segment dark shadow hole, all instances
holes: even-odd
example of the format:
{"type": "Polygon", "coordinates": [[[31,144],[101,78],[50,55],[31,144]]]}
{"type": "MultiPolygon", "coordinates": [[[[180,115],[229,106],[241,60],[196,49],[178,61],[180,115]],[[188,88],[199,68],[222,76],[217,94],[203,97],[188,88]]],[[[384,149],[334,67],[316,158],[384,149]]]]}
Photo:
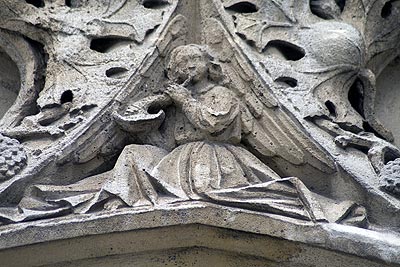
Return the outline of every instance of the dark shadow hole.
{"type": "Polygon", "coordinates": [[[152,105],[147,109],[149,110],[147,110],[149,114],[155,114],[159,113],[162,108],[160,104],[156,103],[152,105]]]}
{"type": "Polygon", "coordinates": [[[88,111],[98,106],[96,105],[98,104],[90,104],[86,105],[83,105],[81,108],[82,111],[88,111]]]}
{"type": "Polygon", "coordinates": [[[392,3],[394,1],[389,1],[385,3],[381,11],[381,16],[382,18],[386,18],[390,16],[392,12],[392,6],[393,8],[392,3]]]}
{"type": "Polygon", "coordinates": [[[322,10],[315,6],[310,4],[310,9],[313,14],[323,19],[327,20],[331,20],[335,18],[332,14],[323,10],[322,10]]]}
{"type": "Polygon", "coordinates": [[[256,45],[255,41],[251,40],[246,40],[246,43],[251,47],[255,48],[256,46],[256,45]]]}
{"type": "Polygon", "coordinates": [[[274,54],[279,53],[287,60],[293,61],[297,61],[301,59],[305,56],[305,51],[300,47],[288,42],[280,40],[275,40],[268,42],[268,43],[262,51],[270,54],[274,54]]]}
{"type": "Polygon", "coordinates": [[[164,69],[163,71],[163,75],[165,79],[169,79],[168,74],[168,70],[164,69]]]}
{"type": "Polygon", "coordinates": [[[255,4],[245,1],[241,1],[243,2],[239,2],[228,7],[226,7],[226,11],[227,10],[239,13],[254,13],[258,11],[259,9],[255,4]]]}
{"type": "Polygon", "coordinates": [[[106,53],[113,48],[119,45],[120,45],[133,41],[128,38],[118,37],[104,37],[100,38],[97,38],[92,40],[90,44],[90,49],[94,50],[101,53],[106,53]]]}
{"type": "MultiPolygon", "coordinates": [[[[310,3],[310,9],[313,14],[323,19],[329,20],[331,19],[335,19],[337,14],[336,13],[336,9],[332,10],[333,7],[326,6],[326,2],[323,0],[311,0],[310,3]]],[[[340,11],[340,13],[342,13],[344,9],[345,5],[345,0],[335,0],[335,3],[340,11]]]]}
{"type": "Polygon", "coordinates": [[[45,6],[45,4],[44,0],[25,0],[26,2],[27,3],[32,5],[38,8],[41,8],[45,6]]]}
{"type": "Polygon", "coordinates": [[[254,48],[256,47],[256,43],[252,40],[248,40],[244,34],[240,33],[236,33],[240,38],[246,42],[249,46],[254,48]]]}
{"type": "Polygon", "coordinates": [[[370,148],[365,146],[354,144],[350,146],[360,151],[366,155],[368,155],[369,150],[370,148]]]}
{"type": "Polygon", "coordinates": [[[150,35],[154,32],[156,31],[156,30],[159,26],[160,25],[156,25],[155,27],[146,31],[145,35],[146,37],[150,35]]]}
{"type": "Polygon", "coordinates": [[[346,0],[335,0],[336,3],[339,7],[341,11],[342,13],[344,9],[346,4],[346,0]]]}
{"type": "Polygon", "coordinates": [[[143,6],[146,8],[152,9],[156,9],[166,7],[164,6],[168,5],[168,1],[162,0],[144,0],[143,2],[143,6]]]}
{"type": "Polygon", "coordinates": [[[73,94],[71,90],[67,90],[63,92],[60,99],[60,103],[62,104],[70,102],[72,102],[73,98],[73,94]]]}
{"type": "Polygon", "coordinates": [[[114,67],[109,69],[106,72],[106,76],[110,78],[121,78],[123,76],[125,75],[122,75],[128,71],[126,68],[118,67],[114,67]]]}
{"type": "Polygon", "coordinates": [[[329,100],[325,102],[325,106],[326,106],[331,116],[335,117],[337,116],[336,109],[335,105],[330,101],[329,100]]]}
{"type": "Polygon", "coordinates": [[[277,82],[283,83],[293,88],[297,86],[297,80],[293,78],[289,77],[280,77],[275,80],[277,82]]]}
{"type": "Polygon", "coordinates": [[[368,122],[364,121],[363,123],[363,127],[364,131],[369,132],[374,134],[378,137],[384,140],[385,140],[385,138],[377,132],[374,129],[368,122]]]}
{"type": "Polygon", "coordinates": [[[384,164],[386,164],[391,161],[393,161],[398,158],[398,155],[397,155],[391,151],[389,150],[385,152],[384,153],[384,164]]]}
{"type": "Polygon", "coordinates": [[[236,34],[243,40],[247,40],[246,36],[244,34],[237,32],[236,34]]]}
{"type": "Polygon", "coordinates": [[[362,81],[358,78],[357,78],[352,85],[348,93],[348,99],[352,107],[364,118],[365,118],[364,109],[364,105],[363,101],[364,97],[364,87],[362,81]]]}
{"type": "Polygon", "coordinates": [[[65,5],[71,8],[76,8],[81,6],[82,2],[83,1],[77,0],[65,0],[65,5]]]}
{"type": "Polygon", "coordinates": [[[237,16],[233,15],[232,16],[233,22],[235,27],[237,27],[237,16]]]}

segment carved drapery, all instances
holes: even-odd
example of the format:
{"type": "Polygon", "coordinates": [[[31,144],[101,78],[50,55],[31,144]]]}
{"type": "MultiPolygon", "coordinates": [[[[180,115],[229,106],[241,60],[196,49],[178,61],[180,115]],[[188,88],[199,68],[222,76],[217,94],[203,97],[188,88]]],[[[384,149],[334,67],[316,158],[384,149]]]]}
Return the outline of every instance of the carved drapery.
{"type": "Polygon", "coordinates": [[[223,0],[182,1],[173,0],[63,1],[23,1],[1,0],[0,23],[0,52],[12,61],[19,70],[18,96],[1,120],[0,161],[0,220],[3,224],[60,216],[70,213],[88,213],[143,206],[150,210],[160,204],[188,202],[196,200],[270,213],[299,220],[326,221],[368,227],[367,215],[371,226],[399,228],[399,150],[395,145],[391,126],[381,122],[375,113],[383,103],[375,100],[376,93],[384,94],[386,88],[376,88],[376,78],[399,56],[400,32],[400,2],[364,0],[339,1],[329,0],[293,1],[223,0]]]}

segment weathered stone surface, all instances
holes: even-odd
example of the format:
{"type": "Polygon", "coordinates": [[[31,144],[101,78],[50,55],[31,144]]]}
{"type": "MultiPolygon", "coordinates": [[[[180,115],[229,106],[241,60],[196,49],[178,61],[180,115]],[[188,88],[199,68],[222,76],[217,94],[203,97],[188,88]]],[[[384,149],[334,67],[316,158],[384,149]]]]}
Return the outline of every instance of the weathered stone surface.
{"type": "Polygon", "coordinates": [[[69,216],[50,220],[22,223],[15,227],[6,227],[0,237],[8,241],[1,246],[12,249],[0,250],[0,258],[9,262],[11,266],[22,266],[27,261],[36,266],[114,266],[130,266],[129,262],[144,266],[186,266],[205,266],[210,262],[215,262],[216,266],[275,266],[342,266],[346,264],[350,266],[399,266],[394,263],[399,261],[400,235],[392,233],[378,234],[374,231],[333,224],[316,225],[311,223],[290,221],[281,216],[271,216],[260,213],[248,212],[244,210],[196,202],[189,205],[165,206],[150,211],[142,209],[108,212],[96,216],[90,215],[69,216]],[[45,251],[44,257],[32,257],[45,251]]]}
{"type": "Polygon", "coordinates": [[[399,264],[400,201],[398,184],[399,136],[396,82],[400,40],[400,2],[383,0],[306,0],[302,1],[220,0],[185,1],[181,0],[52,0],[24,1],[0,0],[0,142],[0,248],[0,259],[17,266],[24,260],[11,257],[21,249],[31,253],[41,246],[52,248],[72,237],[78,248],[80,240],[110,238],[111,242],[121,242],[114,232],[127,231],[126,235],[140,236],[144,228],[163,228],[151,230],[151,239],[165,231],[172,229],[165,246],[151,251],[128,250],[128,245],[115,254],[102,252],[77,256],[41,259],[31,265],[84,266],[127,264],[131,260],[145,266],[145,262],[196,265],[195,261],[206,257],[217,265],[232,259],[231,266],[253,265],[258,266],[335,266],[343,266],[378,266],[399,264]],[[244,245],[245,252],[214,246],[220,239],[197,246],[194,242],[179,248],[168,244],[181,229],[186,234],[199,225],[207,225],[200,232],[215,234],[215,227],[226,228],[228,236],[242,230],[240,245],[254,232],[263,243],[275,240],[283,258],[250,251],[257,245],[244,245]],[[284,250],[286,244],[302,251],[294,256],[284,250]]]}

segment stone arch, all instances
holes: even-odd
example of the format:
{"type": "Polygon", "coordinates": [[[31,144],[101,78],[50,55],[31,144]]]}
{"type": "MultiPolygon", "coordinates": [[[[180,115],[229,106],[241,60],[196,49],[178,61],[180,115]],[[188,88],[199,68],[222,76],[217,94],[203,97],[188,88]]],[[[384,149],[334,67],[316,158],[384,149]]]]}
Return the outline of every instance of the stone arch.
{"type": "Polygon", "coordinates": [[[20,89],[21,83],[21,79],[18,67],[8,54],[0,47],[0,107],[0,117],[1,119],[4,115],[10,108],[14,103],[18,95],[20,89]]]}
{"type": "Polygon", "coordinates": [[[16,35],[4,30],[0,30],[0,68],[2,80],[5,76],[4,83],[0,84],[1,95],[4,99],[5,104],[0,111],[0,126],[3,128],[18,125],[24,117],[34,114],[38,112],[36,102],[39,92],[43,86],[44,82],[44,77],[45,63],[43,56],[39,50],[43,49],[40,44],[36,42],[23,37],[19,35],[16,35]]]}

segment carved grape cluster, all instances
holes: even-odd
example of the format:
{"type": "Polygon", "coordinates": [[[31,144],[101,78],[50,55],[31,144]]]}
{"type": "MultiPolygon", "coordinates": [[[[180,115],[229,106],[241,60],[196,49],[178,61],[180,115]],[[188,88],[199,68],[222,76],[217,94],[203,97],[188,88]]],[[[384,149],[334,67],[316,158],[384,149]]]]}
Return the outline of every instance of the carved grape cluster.
{"type": "Polygon", "coordinates": [[[4,136],[0,134],[0,181],[8,179],[14,176],[20,172],[22,168],[26,165],[27,157],[25,152],[22,146],[17,140],[4,136]]]}
{"type": "Polygon", "coordinates": [[[394,194],[400,196],[400,158],[398,158],[394,160],[387,163],[383,168],[380,173],[380,178],[382,179],[382,183],[383,183],[382,187],[384,190],[394,194]]]}

